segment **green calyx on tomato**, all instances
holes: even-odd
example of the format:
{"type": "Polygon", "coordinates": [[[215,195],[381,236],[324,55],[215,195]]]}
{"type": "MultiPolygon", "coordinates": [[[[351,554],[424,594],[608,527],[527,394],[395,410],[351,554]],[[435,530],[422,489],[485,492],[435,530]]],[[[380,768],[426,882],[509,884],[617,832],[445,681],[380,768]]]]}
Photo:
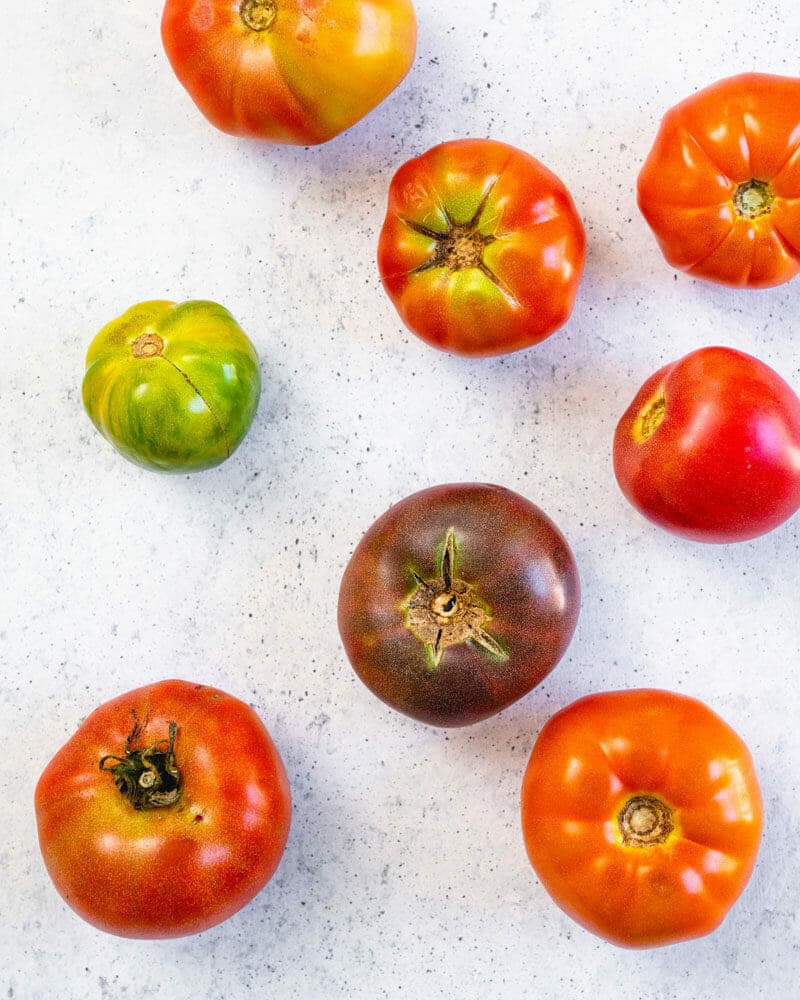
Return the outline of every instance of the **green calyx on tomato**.
{"type": "Polygon", "coordinates": [[[480,201],[471,218],[465,223],[459,223],[452,216],[446,205],[440,206],[445,225],[444,231],[438,231],[409,218],[402,217],[401,221],[415,232],[433,241],[431,257],[415,268],[413,273],[422,273],[431,269],[444,267],[453,272],[475,268],[507,295],[514,297],[487,264],[484,258],[485,249],[497,240],[497,235],[483,231],[487,227],[482,222],[482,216],[497,179],[495,178],[483,194],[480,201]]]}
{"type": "Polygon", "coordinates": [[[100,770],[109,772],[122,795],[129,801],[135,810],[149,810],[174,805],[180,798],[182,790],[180,773],[175,759],[174,746],[177,733],[177,722],[169,722],[168,740],[158,741],[146,749],[138,746],[142,731],[147,723],[141,724],[133,712],[134,725],[125,742],[124,757],[104,755],[99,764],[100,770]],[[116,762],[109,766],[108,762],[116,762]]]}
{"type": "Polygon", "coordinates": [[[277,0],[242,0],[239,10],[240,16],[245,25],[253,31],[260,32],[271,28],[276,18],[278,6],[277,0]]]}
{"type": "Polygon", "coordinates": [[[496,640],[483,627],[492,619],[489,609],[480,601],[473,586],[457,577],[455,532],[450,528],[445,538],[439,562],[439,578],[425,580],[416,571],[412,572],[416,587],[405,604],[406,626],[425,646],[431,666],[437,668],[447,647],[470,642],[495,659],[507,660],[507,654],[496,640]]]}
{"type": "Polygon", "coordinates": [[[211,468],[226,460],[242,441],[255,416],[261,388],[258,358],[252,344],[229,312],[217,303],[200,301],[179,304],[163,301],[141,302],[102,329],[89,347],[83,384],[83,403],[96,428],[129,460],[156,471],[191,472],[211,468]]]}

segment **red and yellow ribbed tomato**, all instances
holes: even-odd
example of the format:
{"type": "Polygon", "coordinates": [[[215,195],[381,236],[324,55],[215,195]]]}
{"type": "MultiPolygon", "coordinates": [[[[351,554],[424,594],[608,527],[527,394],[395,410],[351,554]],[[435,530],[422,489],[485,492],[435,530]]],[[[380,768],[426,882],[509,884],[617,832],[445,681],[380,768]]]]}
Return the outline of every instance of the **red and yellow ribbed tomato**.
{"type": "Polygon", "coordinates": [[[638,181],[638,203],[669,264],[701,278],[732,286],[758,288],[778,285],[791,279],[800,269],[800,78],[748,73],[720,81],[683,101],[667,113],[638,181]]]}
{"type": "Polygon", "coordinates": [[[658,690],[630,690],[588,696],[563,709],[546,724],[534,746],[522,785],[522,825],[528,856],[542,883],[559,907],[593,933],[624,947],[655,947],[705,935],[717,928],[744,888],[754,867],[761,835],[762,801],[748,748],[729,726],[701,702],[685,696],[658,690]]]}
{"type": "Polygon", "coordinates": [[[584,266],[585,234],[571,196],[559,178],[529,154],[499,142],[487,139],[449,141],[402,165],[391,182],[387,212],[378,247],[378,264],[382,283],[405,324],[428,344],[452,353],[471,356],[498,355],[535,345],[564,324],[571,313],[584,266]]]}
{"type": "Polygon", "coordinates": [[[281,143],[308,145],[326,142],[360,120],[395,89],[412,66],[416,45],[416,18],[411,0],[167,0],[162,19],[162,40],[174,72],[207,119],[224,132],[281,143]]]}
{"type": "Polygon", "coordinates": [[[48,871],[60,895],[80,916],[103,931],[130,938],[169,938],[197,933],[220,923],[246,905],[270,880],[280,861],[288,836],[291,808],[289,787],[281,758],[261,720],[248,705],[214,688],[173,679],[134,690],[97,708],[45,768],[36,787],[35,802],[40,845],[48,871]]]}

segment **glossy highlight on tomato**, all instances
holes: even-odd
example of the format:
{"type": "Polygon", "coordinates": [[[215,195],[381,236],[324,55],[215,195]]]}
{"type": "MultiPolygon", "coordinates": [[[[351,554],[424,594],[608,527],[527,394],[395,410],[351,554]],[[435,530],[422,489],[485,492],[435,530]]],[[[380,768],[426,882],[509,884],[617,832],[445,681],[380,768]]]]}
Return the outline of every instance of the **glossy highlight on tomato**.
{"type": "Polygon", "coordinates": [[[743,352],[721,347],[702,348],[657,371],[643,385],[617,426],[614,442],[614,468],[620,488],[636,509],[650,520],[676,534],[699,541],[721,543],[749,540],[776,528],[800,509],[800,400],[788,384],[768,366],[743,352]]]}
{"type": "Polygon", "coordinates": [[[253,345],[228,311],[214,302],[192,301],[178,305],[168,301],[150,301],[136,305],[101,330],[89,347],[83,384],[83,405],[98,431],[130,461],[156,471],[180,473],[199,471],[219,465],[236,450],[250,427],[259,402],[261,387],[258,359],[253,345]]]}
{"type": "Polygon", "coordinates": [[[325,142],[352,126],[386,98],[406,76],[413,62],[416,45],[416,18],[411,0],[166,0],[162,22],[162,40],[173,70],[202,113],[216,127],[228,133],[280,143],[310,145],[325,142]]]}
{"type": "Polygon", "coordinates": [[[60,895],[82,918],[103,931],[129,938],[171,938],[197,933],[218,924],[245,906],[269,881],[279,864],[288,836],[291,808],[289,787],[281,758],[261,720],[249,706],[218,689],[173,679],[134,690],[97,708],[45,768],[36,787],[35,803],[40,845],[46,867],[60,895]]]}
{"type": "Polygon", "coordinates": [[[402,165],[391,182],[386,218],[379,238],[378,263],[382,283],[405,324],[419,337],[439,349],[466,356],[491,356],[518,350],[540,342],[565,323],[571,314],[582,273],[585,255],[585,233],[569,192],[559,178],[529,154],[498,141],[465,139],[445,143],[402,165]]]}
{"type": "Polygon", "coordinates": [[[703,279],[731,286],[757,288],[781,285],[800,271],[800,78],[748,73],[720,81],[686,99],[667,113],[638,181],[638,205],[655,234],[667,261],[673,266],[703,279]]]}
{"type": "Polygon", "coordinates": [[[762,801],[750,754],[737,734],[704,704],[686,696],[658,690],[632,690],[590,695],[563,709],[546,724],[534,746],[522,784],[522,826],[528,856],[545,889],[560,908],[588,930],[620,946],[635,948],[660,946],[706,935],[718,927],[747,884],[756,860],[762,827],[762,801]]]}
{"type": "Polygon", "coordinates": [[[568,544],[552,521],[538,508],[516,493],[498,486],[470,483],[438,486],[418,492],[396,504],[373,524],[359,543],[345,571],[340,588],[338,617],[341,639],[354,670],[369,689],[388,705],[418,720],[437,726],[462,726],[485,719],[527,694],[551,671],[566,650],[576,626],[580,601],[579,574],[568,544]]]}

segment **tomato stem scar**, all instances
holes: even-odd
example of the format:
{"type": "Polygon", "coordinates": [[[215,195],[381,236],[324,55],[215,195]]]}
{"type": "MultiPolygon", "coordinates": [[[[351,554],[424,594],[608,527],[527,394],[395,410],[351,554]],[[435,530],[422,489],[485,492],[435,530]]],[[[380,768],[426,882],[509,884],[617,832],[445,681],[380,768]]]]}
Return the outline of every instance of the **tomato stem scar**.
{"type": "Polygon", "coordinates": [[[775,196],[771,186],[768,182],[753,178],[748,181],[739,184],[734,192],[733,199],[734,208],[738,216],[749,220],[757,218],[770,212],[772,208],[775,196]]]}
{"type": "Polygon", "coordinates": [[[632,437],[638,443],[643,443],[652,436],[664,420],[666,413],[666,399],[662,388],[655,397],[651,399],[639,413],[633,423],[631,430],[632,437]]]}
{"type": "Polygon", "coordinates": [[[258,32],[268,30],[276,20],[278,4],[276,0],[242,0],[239,10],[240,16],[245,25],[252,30],[258,32]]]}
{"type": "Polygon", "coordinates": [[[135,358],[153,357],[162,355],[164,345],[161,337],[154,333],[150,332],[141,335],[132,343],[131,348],[132,353],[135,358]]]}
{"type": "Polygon", "coordinates": [[[125,743],[124,756],[106,755],[100,761],[99,770],[109,772],[122,795],[138,810],[149,810],[174,805],[180,797],[182,789],[180,774],[175,760],[174,745],[177,733],[177,723],[173,721],[169,724],[168,741],[161,740],[144,749],[137,746],[147,722],[140,724],[135,712],[131,712],[135,723],[125,743]],[[117,762],[108,766],[108,762],[117,762]]]}
{"type": "Polygon", "coordinates": [[[651,795],[636,795],[627,800],[618,815],[617,820],[623,844],[627,846],[645,848],[665,843],[675,827],[673,810],[658,797],[651,795]]]}

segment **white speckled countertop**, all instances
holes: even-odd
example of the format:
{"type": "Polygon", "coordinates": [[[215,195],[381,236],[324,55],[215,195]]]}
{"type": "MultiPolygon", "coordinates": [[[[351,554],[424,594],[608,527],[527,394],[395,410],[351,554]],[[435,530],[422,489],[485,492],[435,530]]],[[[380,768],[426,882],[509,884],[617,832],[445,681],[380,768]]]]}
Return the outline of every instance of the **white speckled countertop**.
{"type": "Polygon", "coordinates": [[[609,448],[616,419],[647,374],[695,347],[719,342],[753,352],[800,388],[800,281],[766,293],[737,293],[678,276],[666,267],[634,203],[634,181],[663,111],[701,85],[742,70],[797,72],[797,0],[608,0],[601,2],[418,0],[420,43],[415,67],[402,87],[369,118],[329,145],[309,150],[270,147],[217,134],[197,113],[161,54],[158,3],[88,1],[35,6],[8,0],[0,63],[0,223],[2,227],[2,614],[0,618],[3,822],[0,998],[221,1000],[409,997],[710,1000],[792,995],[800,973],[798,655],[800,516],[760,541],[711,548],[676,540],[643,521],[624,501],[614,482],[609,448]],[[140,943],[103,936],[73,915],[53,890],[39,857],[32,804],[34,782],[50,757],[94,706],[134,686],[173,675],[215,684],[255,705],[284,755],[294,795],[294,825],[279,875],[251,905],[216,930],[171,943],[140,943]],[[716,709],[750,743],[768,814],[754,878],[721,930],[704,940],[651,952],[622,952],[580,929],[552,905],[526,861],[517,818],[521,774],[536,735],[551,712],[590,690],[656,685],[696,695],[716,709]],[[490,480],[520,491],[549,512],[573,545],[583,581],[583,613],[567,656],[539,689],[500,716],[468,730],[442,732],[414,723],[381,706],[355,678],[340,648],[334,617],[340,574],[362,531],[393,501],[434,482],[490,480]],[[374,255],[389,179],[401,162],[446,138],[490,135],[530,150],[565,179],[585,220],[589,245],[585,278],[571,323],[543,345],[503,359],[473,363],[436,353],[403,329],[378,282],[374,255]],[[253,429],[235,457],[214,472],[163,478],[125,463],[93,430],[79,402],[84,352],[95,331],[134,302],[153,297],[216,299],[230,308],[260,351],[265,390],[253,429]]]}

